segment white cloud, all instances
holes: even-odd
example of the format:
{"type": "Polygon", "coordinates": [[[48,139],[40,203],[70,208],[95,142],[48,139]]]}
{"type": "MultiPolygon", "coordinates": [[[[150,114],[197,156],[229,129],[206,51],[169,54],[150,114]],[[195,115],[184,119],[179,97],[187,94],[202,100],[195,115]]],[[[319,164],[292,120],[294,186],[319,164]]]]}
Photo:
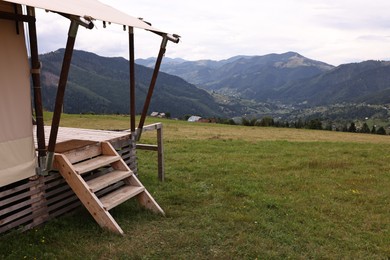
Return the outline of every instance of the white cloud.
{"type": "MultiPolygon", "coordinates": [[[[169,42],[167,52],[168,57],[179,57],[192,60],[199,59],[224,59],[237,55],[263,55],[269,53],[280,53],[290,51],[296,51],[309,58],[316,59],[336,65],[347,62],[369,59],[383,59],[390,56],[390,45],[386,39],[390,32],[390,19],[387,13],[390,8],[390,0],[372,0],[368,2],[364,0],[302,0],[298,1],[284,0],[263,1],[249,0],[234,1],[230,0],[189,0],[185,1],[173,0],[146,0],[142,1],[130,0],[104,0],[103,2],[136,17],[142,17],[156,27],[182,36],[182,41],[177,45],[169,42]]],[[[127,34],[123,32],[121,27],[112,25],[103,30],[101,23],[97,23],[98,28],[91,32],[81,28],[76,47],[103,55],[128,57],[127,34]]],[[[39,16],[44,20],[40,25],[39,33],[44,42],[40,43],[42,51],[49,51],[55,48],[64,47],[68,24],[62,17],[44,18],[48,13],[39,16]]],[[[150,33],[136,30],[136,55],[143,58],[157,55],[161,39],[150,33]]]]}

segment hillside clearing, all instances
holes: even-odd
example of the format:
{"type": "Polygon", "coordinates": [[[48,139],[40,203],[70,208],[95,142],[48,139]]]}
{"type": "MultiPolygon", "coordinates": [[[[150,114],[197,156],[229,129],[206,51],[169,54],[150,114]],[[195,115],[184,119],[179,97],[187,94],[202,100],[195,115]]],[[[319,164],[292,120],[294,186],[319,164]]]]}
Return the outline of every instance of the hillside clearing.
{"type": "MultiPolygon", "coordinates": [[[[124,238],[102,231],[83,208],[68,216],[61,217],[41,227],[22,234],[15,232],[0,237],[0,259],[70,259],[151,259],[161,258],[188,259],[215,259],[314,258],[332,258],[386,259],[390,257],[390,212],[389,208],[390,188],[390,137],[386,136],[277,128],[244,127],[212,124],[189,123],[171,120],[162,120],[164,127],[166,182],[160,184],[156,177],[156,153],[138,151],[140,178],[168,215],[164,218],[140,209],[134,201],[129,201],[114,209],[112,213],[126,233],[124,238]]],[[[128,129],[128,117],[119,116],[63,115],[62,126],[104,129],[128,129]]],[[[148,133],[143,136],[143,142],[155,143],[155,133],[148,133]]],[[[156,119],[147,119],[151,124],[156,119]]]]}

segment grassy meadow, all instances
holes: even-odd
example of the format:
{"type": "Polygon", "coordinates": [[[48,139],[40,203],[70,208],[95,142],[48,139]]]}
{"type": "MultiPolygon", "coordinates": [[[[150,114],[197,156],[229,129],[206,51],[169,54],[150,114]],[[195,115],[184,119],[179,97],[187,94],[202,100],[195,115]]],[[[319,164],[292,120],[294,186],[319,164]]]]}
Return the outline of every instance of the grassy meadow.
{"type": "MultiPolygon", "coordinates": [[[[100,228],[82,207],[71,215],[63,216],[32,230],[22,233],[16,231],[0,236],[0,259],[286,259],[390,259],[390,136],[296,129],[252,127],[197,123],[169,120],[159,120],[163,123],[164,133],[166,182],[162,183],[157,180],[157,157],[154,152],[138,151],[140,179],[166,213],[166,217],[155,215],[138,207],[133,199],[113,209],[112,214],[126,234],[122,237],[106,232],[100,228]]],[[[100,129],[129,129],[129,118],[124,116],[62,115],[62,126],[67,126],[100,129]]],[[[154,131],[143,134],[142,143],[155,143],[157,138],[154,131]]],[[[146,123],[154,123],[157,119],[149,118],[146,123]]]]}

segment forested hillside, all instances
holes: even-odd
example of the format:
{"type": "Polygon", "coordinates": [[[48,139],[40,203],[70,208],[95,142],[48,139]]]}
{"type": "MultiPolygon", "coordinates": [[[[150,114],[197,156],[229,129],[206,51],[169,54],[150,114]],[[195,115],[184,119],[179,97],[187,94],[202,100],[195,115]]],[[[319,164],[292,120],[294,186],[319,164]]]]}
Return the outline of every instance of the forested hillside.
{"type": "MultiPolygon", "coordinates": [[[[118,113],[122,114],[129,113],[129,66],[128,61],[123,58],[113,58],[101,57],[95,54],[76,50],[73,56],[65,98],[64,111],[68,113],[118,113]]],[[[178,77],[161,72],[159,75],[149,111],[155,111],[169,113],[174,117],[181,117],[187,114],[199,114],[205,116],[220,116],[221,114],[219,107],[214,101],[212,97],[205,91],[200,89],[178,77]]],[[[65,50],[61,49],[54,52],[41,55],[40,58],[43,64],[42,75],[42,80],[44,103],[44,107],[49,110],[53,109],[58,82],[64,51],[65,50]]],[[[149,85],[152,73],[152,69],[137,64],[135,69],[136,85],[136,103],[137,113],[141,112],[149,85]]]]}

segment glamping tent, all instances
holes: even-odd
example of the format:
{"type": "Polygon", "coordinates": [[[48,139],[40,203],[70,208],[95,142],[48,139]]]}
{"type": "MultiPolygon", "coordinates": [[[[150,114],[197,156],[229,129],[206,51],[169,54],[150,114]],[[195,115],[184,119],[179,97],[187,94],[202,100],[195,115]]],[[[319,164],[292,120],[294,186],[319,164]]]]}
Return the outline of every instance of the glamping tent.
{"type": "Polygon", "coordinates": [[[179,36],[166,33],[141,20],[94,0],[69,0],[65,1],[51,0],[0,0],[0,168],[0,233],[22,225],[25,230],[71,210],[81,201],[102,227],[121,234],[123,232],[108,211],[113,207],[136,195],[140,204],[156,212],[164,213],[133,173],[134,171],[117,151],[128,149],[131,157],[136,147],[135,142],[140,138],[161,62],[168,41],[178,43],[179,36]],[[126,136],[103,142],[99,140],[70,140],[59,142],[58,135],[61,113],[72,54],[78,30],[80,26],[88,30],[93,28],[95,22],[118,24],[128,31],[129,38],[130,96],[130,132],[126,136]],[[35,8],[47,10],[68,18],[70,23],[68,37],[58,87],[53,119],[48,135],[43,123],[42,101],[40,83],[40,67],[35,19],[35,8]],[[140,121],[137,129],[135,123],[134,33],[134,28],[146,30],[162,38],[161,46],[140,121]],[[31,104],[31,91],[30,80],[33,86],[34,104],[31,104]],[[26,39],[28,35],[30,55],[27,54],[26,39]],[[36,138],[33,134],[33,127],[36,127],[36,138]],[[25,31],[23,24],[28,25],[25,31]]]}
{"type": "MultiPolygon", "coordinates": [[[[0,140],[0,187],[35,175],[36,162],[31,115],[30,80],[30,67],[28,63],[23,27],[17,23],[19,34],[16,33],[15,22],[11,22],[6,20],[0,20],[0,58],[0,84],[1,88],[0,103],[0,119],[1,123],[0,140]]],[[[0,2],[0,10],[11,12],[15,12],[12,5],[0,2]]]]}

